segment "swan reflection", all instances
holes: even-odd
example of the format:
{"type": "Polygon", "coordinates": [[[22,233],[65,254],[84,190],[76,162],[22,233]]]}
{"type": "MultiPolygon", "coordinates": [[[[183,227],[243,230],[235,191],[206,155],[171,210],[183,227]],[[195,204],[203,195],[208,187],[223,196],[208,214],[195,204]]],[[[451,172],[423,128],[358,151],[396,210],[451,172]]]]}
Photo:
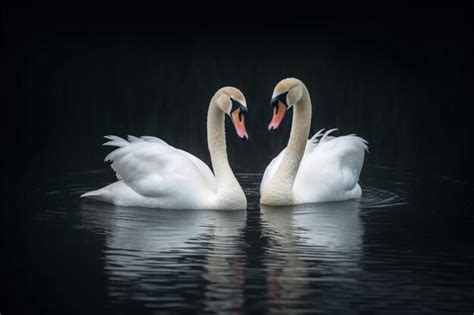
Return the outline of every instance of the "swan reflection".
{"type": "Polygon", "coordinates": [[[246,211],[167,210],[125,207],[120,207],[95,203],[83,203],[84,226],[88,225],[105,231],[104,267],[108,280],[108,294],[118,300],[131,298],[147,302],[147,306],[153,308],[163,308],[170,303],[176,306],[183,305],[191,295],[205,301],[204,307],[209,311],[219,311],[239,308],[243,302],[243,288],[244,260],[239,253],[246,216],[246,211]]]}
{"type": "Polygon", "coordinates": [[[319,296],[318,302],[314,299],[306,301],[317,305],[331,300],[331,291],[324,288],[337,280],[339,284],[352,278],[354,272],[359,271],[359,262],[361,254],[363,227],[359,215],[359,200],[351,200],[342,202],[282,207],[261,206],[264,234],[269,238],[271,243],[266,254],[265,262],[267,271],[267,279],[268,301],[270,307],[275,308],[286,305],[285,312],[291,312],[291,304],[303,301],[305,295],[319,296]]]}

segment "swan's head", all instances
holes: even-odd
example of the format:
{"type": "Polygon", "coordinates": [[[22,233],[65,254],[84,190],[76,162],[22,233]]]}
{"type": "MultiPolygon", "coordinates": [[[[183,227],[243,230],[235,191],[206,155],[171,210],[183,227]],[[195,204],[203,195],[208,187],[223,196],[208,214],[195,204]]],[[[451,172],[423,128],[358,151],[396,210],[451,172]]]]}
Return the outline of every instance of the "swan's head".
{"type": "Polygon", "coordinates": [[[219,108],[224,112],[230,117],[232,121],[238,136],[244,140],[248,140],[248,134],[246,130],[245,123],[245,116],[247,112],[247,107],[244,95],[239,89],[232,87],[224,87],[218,91],[217,95],[218,95],[216,102],[219,108]]]}
{"type": "Polygon", "coordinates": [[[269,131],[277,129],[282,121],[284,117],[286,112],[294,105],[299,102],[303,94],[303,91],[301,86],[302,84],[300,80],[293,78],[288,78],[282,80],[275,86],[270,104],[271,104],[273,113],[272,119],[268,127],[269,131]]]}

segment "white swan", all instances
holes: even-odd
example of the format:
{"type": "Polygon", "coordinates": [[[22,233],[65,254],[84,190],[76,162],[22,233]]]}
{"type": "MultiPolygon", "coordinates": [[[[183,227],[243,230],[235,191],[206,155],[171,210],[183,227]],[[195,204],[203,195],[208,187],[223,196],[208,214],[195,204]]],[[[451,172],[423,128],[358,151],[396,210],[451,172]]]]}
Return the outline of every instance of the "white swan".
{"type": "Polygon", "coordinates": [[[287,147],[267,166],[260,186],[261,198],[260,203],[268,205],[287,205],[322,202],[344,200],[361,197],[362,192],[358,182],[364,159],[364,150],[367,150],[367,142],[363,139],[354,135],[349,135],[337,137],[329,136],[335,129],[330,130],[323,134],[321,130],[308,140],[311,121],[311,102],[308,90],[300,80],[293,78],[281,80],[275,87],[271,103],[273,107],[273,116],[268,128],[272,130],[278,128],[287,110],[294,106],[294,112],[291,132],[287,147]]]}
{"type": "Polygon", "coordinates": [[[234,175],[229,165],[227,157],[224,125],[225,113],[231,117],[238,135],[246,141],[248,137],[244,120],[247,108],[244,96],[239,89],[231,87],[224,87],[217,91],[211,100],[209,107],[207,121],[207,133],[208,143],[214,174],[206,164],[196,157],[186,152],[169,145],[162,140],[154,137],[138,137],[129,136],[128,141],[115,136],[106,136],[110,141],[104,144],[119,147],[108,155],[104,160],[112,162],[111,166],[116,172],[118,181],[101,189],[85,193],[80,197],[87,197],[100,200],[121,206],[135,206],[155,208],[178,209],[246,209],[247,203],[245,195],[234,175]]]}

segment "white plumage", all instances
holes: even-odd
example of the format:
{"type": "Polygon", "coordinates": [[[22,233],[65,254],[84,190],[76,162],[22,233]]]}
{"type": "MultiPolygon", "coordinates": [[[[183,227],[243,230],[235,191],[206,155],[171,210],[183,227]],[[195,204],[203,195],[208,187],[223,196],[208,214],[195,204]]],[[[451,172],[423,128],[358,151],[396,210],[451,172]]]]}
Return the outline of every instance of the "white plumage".
{"type": "Polygon", "coordinates": [[[224,87],[217,91],[213,97],[209,106],[207,122],[208,143],[214,174],[206,164],[192,154],[170,146],[164,141],[158,138],[147,136],[140,137],[128,136],[128,140],[115,136],[105,136],[109,141],[103,145],[118,147],[105,157],[105,161],[110,161],[112,169],[116,172],[118,181],[98,190],[85,193],[81,196],[99,200],[121,206],[131,206],[172,209],[223,209],[228,210],[245,209],[247,204],[246,198],[228,163],[225,137],[224,122],[226,113],[233,119],[234,125],[239,136],[247,138],[243,116],[247,110],[244,96],[238,89],[231,87],[224,87]],[[234,108],[235,103],[240,106],[234,108]],[[239,117],[239,121],[234,120],[239,117]]]}
{"type": "Polygon", "coordinates": [[[269,126],[269,130],[278,128],[287,110],[293,107],[293,116],[292,127],[287,147],[275,158],[271,162],[266,169],[261,184],[261,204],[279,206],[345,200],[361,197],[362,192],[358,182],[364,159],[365,152],[368,148],[366,140],[354,135],[335,137],[330,134],[337,129],[332,129],[325,132],[321,130],[308,140],[311,123],[312,107],[310,96],[306,87],[300,80],[293,78],[288,78],[281,81],[276,85],[272,100],[273,116],[269,126]]]}
{"type": "MultiPolygon", "coordinates": [[[[332,129],[323,134],[324,128],[315,134],[312,138],[307,141],[306,148],[297,173],[293,186],[293,194],[295,204],[311,203],[342,200],[357,198],[361,197],[361,189],[358,183],[364,159],[364,150],[368,150],[367,141],[355,135],[349,135],[337,137],[328,135],[338,129],[332,129]]],[[[286,147],[270,163],[267,167],[264,173],[260,189],[262,193],[280,165],[286,152],[286,147]]]]}
{"type": "Polygon", "coordinates": [[[174,148],[159,138],[146,136],[140,138],[129,136],[128,141],[116,136],[105,136],[110,140],[103,145],[119,147],[106,156],[105,161],[112,161],[111,166],[116,173],[118,181],[101,189],[83,194],[82,197],[90,197],[122,206],[141,206],[157,208],[200,208],[205,209],[211,207],[216,194],[216,180],[210,168],[203,162],[194,156],[182,150],[174,148]]]}

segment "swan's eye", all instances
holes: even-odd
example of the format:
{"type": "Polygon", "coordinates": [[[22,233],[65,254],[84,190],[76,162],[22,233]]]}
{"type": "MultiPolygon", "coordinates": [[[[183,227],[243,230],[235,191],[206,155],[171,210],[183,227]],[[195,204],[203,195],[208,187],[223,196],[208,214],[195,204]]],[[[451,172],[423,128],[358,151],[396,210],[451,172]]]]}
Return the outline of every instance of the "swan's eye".
{"type": "Polygon", "coordinates": [[[236,111],[238,109],[240,109],[240,112],[244,115],[246,114],[247,110],[246,106],[241,103],[240,102],[235,100],[232,97],[230,98],[231,102],[231,106],[230,113],[232,113],[236,111]]]}
{"type": "Polygon", "coordinates": [[[287,91],[272,98],[270,104],[272,107],[277,108],[277,110],[275,114],[277,114],[280,107],[283,106],[284,106],[285,109],[288,108],[287,99],[288,91],[287,91]]]}

